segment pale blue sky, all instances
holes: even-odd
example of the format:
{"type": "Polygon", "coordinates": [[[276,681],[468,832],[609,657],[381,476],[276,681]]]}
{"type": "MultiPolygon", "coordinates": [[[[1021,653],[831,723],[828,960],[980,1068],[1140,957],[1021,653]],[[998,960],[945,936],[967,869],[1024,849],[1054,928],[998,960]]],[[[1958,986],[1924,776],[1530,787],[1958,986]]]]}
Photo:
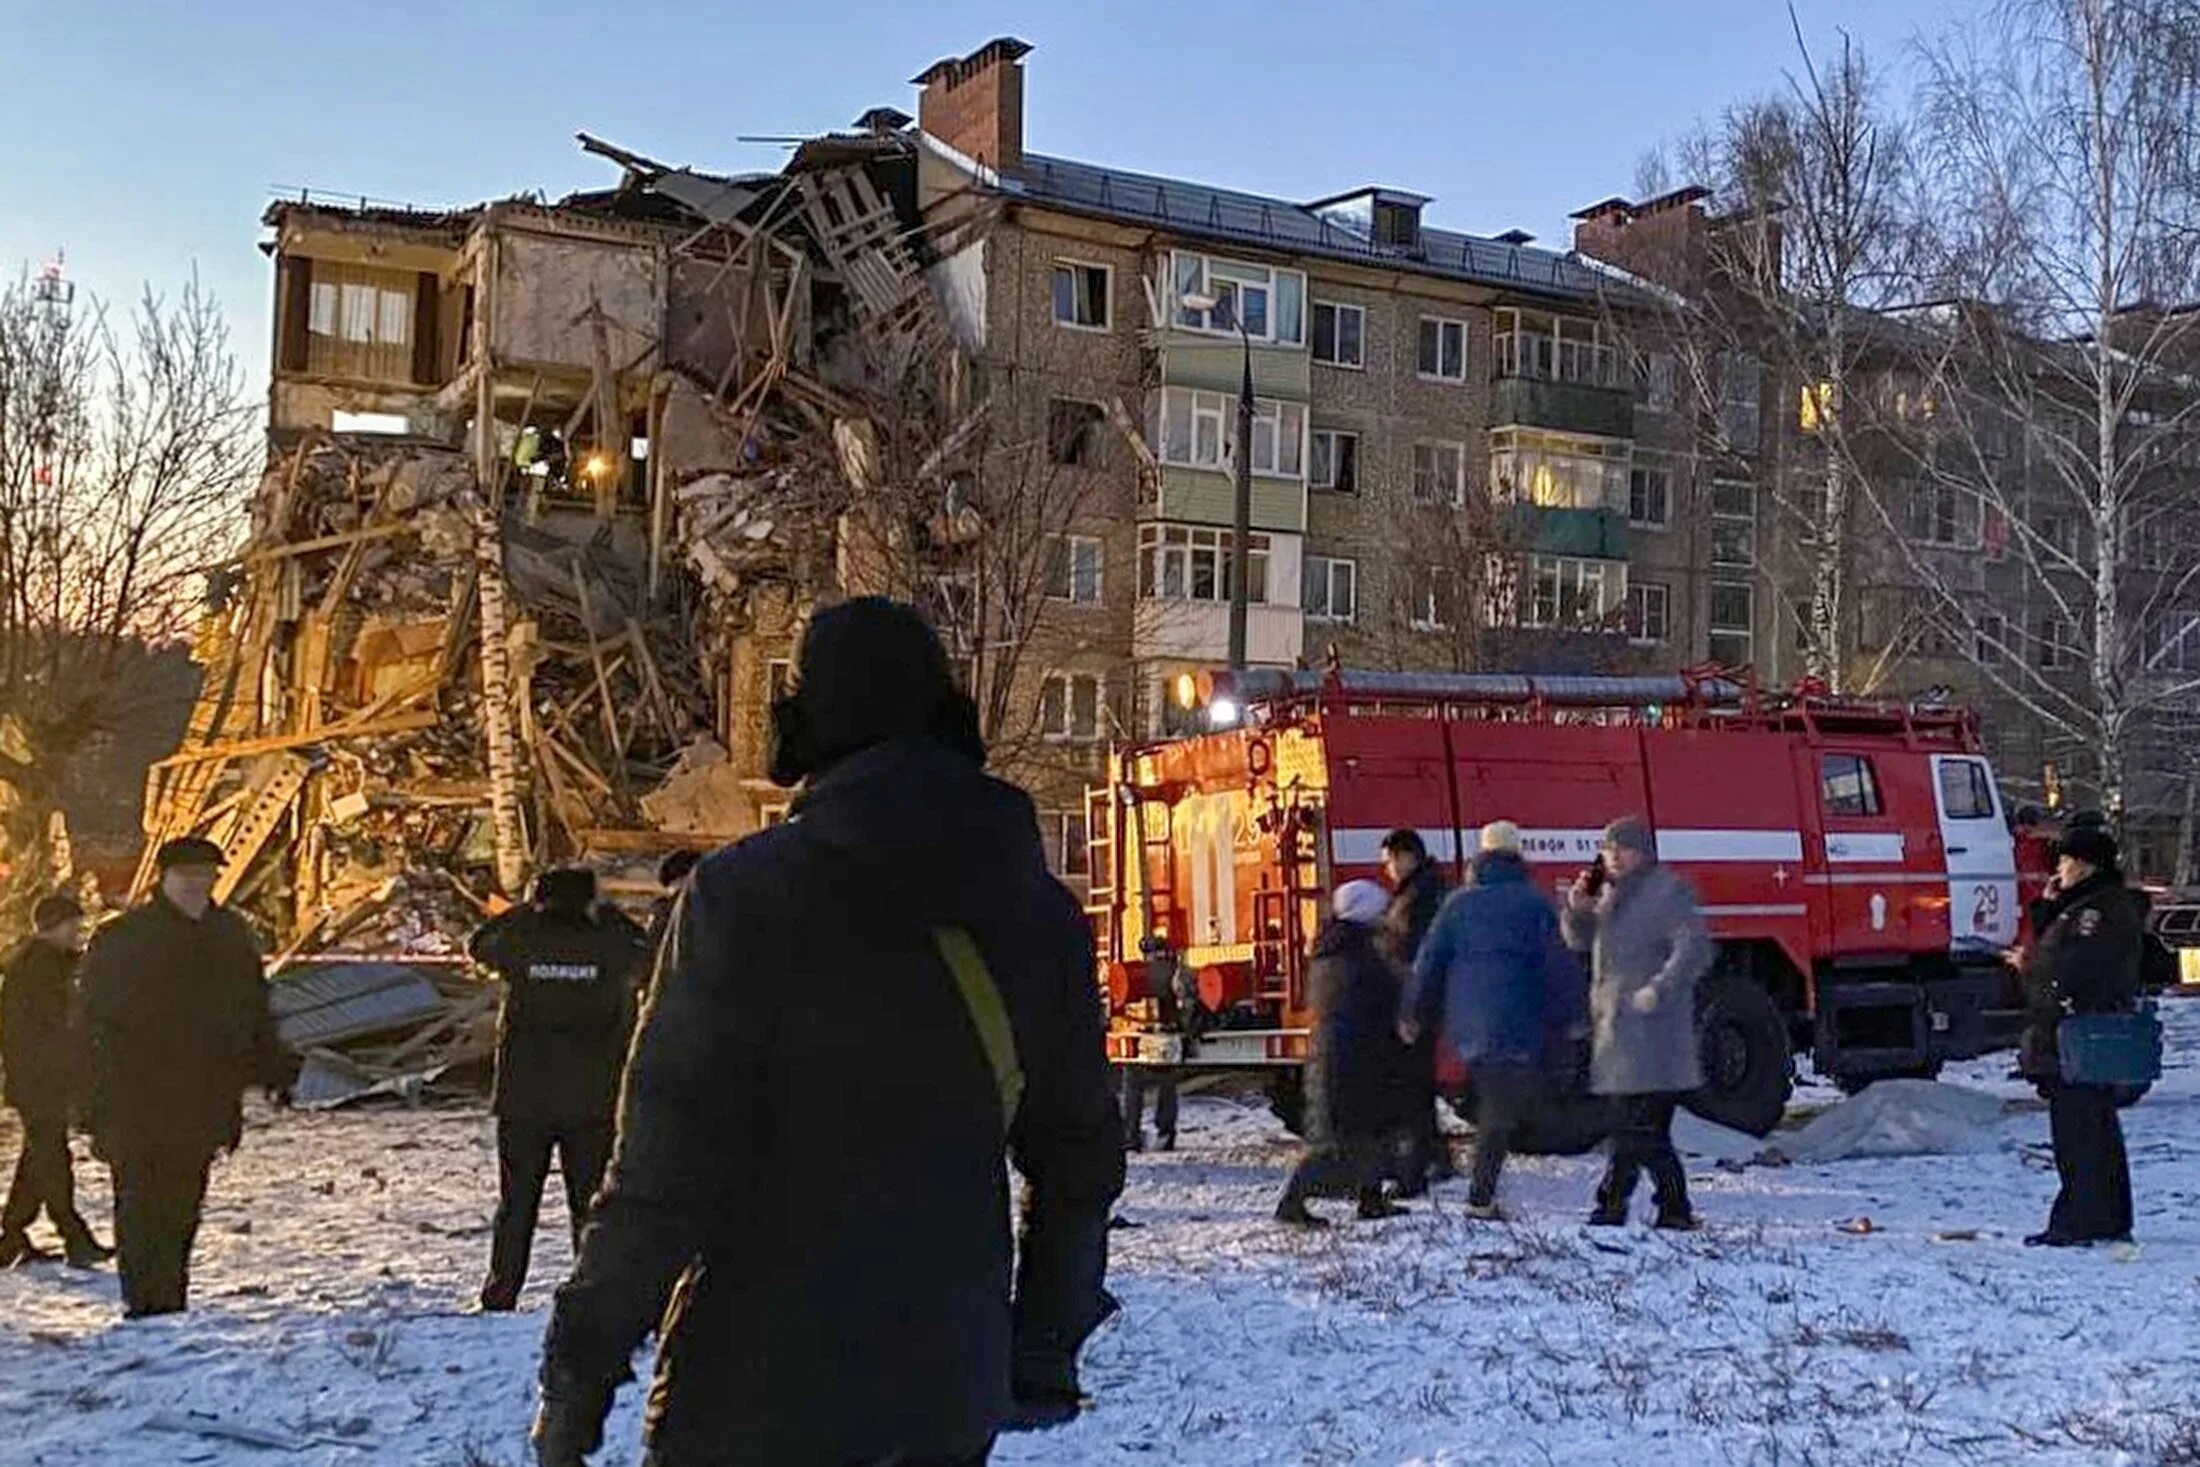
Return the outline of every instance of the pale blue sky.
{"type": "MultiPolygon", "coordinates": [[[[1487,233],[1518,226],[1563,245],[1570,209],[1630,188],[1643,150],[1736,99],[1777,87],[1794,51],[1781,0],[1612,0],[1258,5],[1238,0],[1041,4],[964,0],[882,4],[567,0],[491,7],[466,0],[386,0],[378,5],[262,0],[0,0],[0,268],[8,273],[65,245],[75,278],[109,298],[176,283],[195,265],[231,310],[252,376],[263,372],[269,283],[257,221],[273,185],[302,185],[424,205],[460,204],[536,188],[551,196],[614,177],[571,141],[581,128],[659,158],[727,171],[776,167],[782,150],[737,138],[828,131],[877,103],[916,111],[909,76],[1004,32],[1035,44],[1027,63],[1027,144],[1035,150],[1305,199],[1375,181],[1432,195],[1431,222],[1487,233]]],[[[1977,12],[1986,0],[1800,0],[1812,42],[1831,46],[1837,25],[1893,64],[1918,26],[1977,12]]]]}

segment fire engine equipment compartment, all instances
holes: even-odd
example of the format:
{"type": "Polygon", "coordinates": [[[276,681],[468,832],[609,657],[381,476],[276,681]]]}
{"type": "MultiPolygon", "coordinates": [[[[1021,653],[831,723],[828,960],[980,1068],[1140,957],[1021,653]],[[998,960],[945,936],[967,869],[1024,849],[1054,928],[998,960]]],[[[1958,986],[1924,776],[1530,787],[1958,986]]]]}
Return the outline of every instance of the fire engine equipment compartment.
{"type": "Polygon", "coordinates": [[[1535,879],[1554,897],[1595,859],[1603,825],[1631,812],[1651,821],[1660,855],[1694,882],[1719,958],[1698,995],[1707,1083],[1691,1107],[1711,1120],[1763,1135],[1780,1119],[1797,1052],[1850,1089],[1887,1076],[1917,1076],[2014,1041],[2021,1001],[2000,955],[2018,939],[2022,909],[2015,839],[1971,714],[1963,710],[1833,698],[1811,688],[1765,694],[1743,673],[1703,669],[1668,678],[1324,672],[1203,674],[1202,692],[1233,704],[1237,726],[1205,735],[1118,748],[1105,785],[1089,794],[1091,904],[1115,1061],[1265,1071],[1288,1119],[1309,1025],[1304,978],[1309,947],[1335,883],[1377,874],[1383,835],[1412,827],[1456,883],[1485,820],[1515,820],[1535,879]]]}

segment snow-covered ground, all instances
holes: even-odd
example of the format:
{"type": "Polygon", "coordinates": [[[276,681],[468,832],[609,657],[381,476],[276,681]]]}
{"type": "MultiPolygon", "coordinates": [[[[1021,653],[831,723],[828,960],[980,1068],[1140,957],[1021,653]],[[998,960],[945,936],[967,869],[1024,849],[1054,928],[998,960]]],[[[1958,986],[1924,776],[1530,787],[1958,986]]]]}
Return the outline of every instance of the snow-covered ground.
{"type": "MultiPolygon", "coordinates": [[[[1506,1184],[1512,1224],[1467,1222],[1456,1185],[1405,1219],[1300,1237],[1266,1221],[1292,1145],[1262,1111],[1219,1099],[1188,1099],[1181,1152],[1134,1158],[1112,1281],[1126,1308],[1089,1350],[1085,1377],[1095,1408],[1068,1430],[1003,1443],[1002,1463],[1645,1463],[2200,1463],[2200,1088],[2200,1000],[2169,1003],[2173,1072],[2126,1120],[2137,1187],[2139,1256],[2022,1249],[2054,1190],[2040,1112],[2001,1122],[1991,1147],[1958,1155],[1726,1170],[1700,1155],[1691,1168],[1704,1234],[1590,1233],[1583,1226],[1596,1159],[1516,1161],[1506,1184]]],[[[549,1203],[523,1313],[486,1319],[463,1314],[484,1260],[494,1166],[488,1121],[476,1112],[257,1115],[243,1152],[217,1171],[188,1317],[121,1325],[112,1278],[33,1265],[0,1277],[0,1462],[118,1466],[258,1461],[520,1467],[543,1307],[567,1259],[554,1201],[549,1203]],[[147,1423],[195,1410],[311,1443],[292,1453],[169,1433],[147,1423]]],[[[622,1397],[601,1463],[634,1464],[638,1403],[622,1397]]],[[[2000,1061],[1980,1061],[1949,1078],[2014,1097],[2000,1061]]],[[[104,1173],[84,1165],[88,1208],[105,1229],[104,1173]]]]}

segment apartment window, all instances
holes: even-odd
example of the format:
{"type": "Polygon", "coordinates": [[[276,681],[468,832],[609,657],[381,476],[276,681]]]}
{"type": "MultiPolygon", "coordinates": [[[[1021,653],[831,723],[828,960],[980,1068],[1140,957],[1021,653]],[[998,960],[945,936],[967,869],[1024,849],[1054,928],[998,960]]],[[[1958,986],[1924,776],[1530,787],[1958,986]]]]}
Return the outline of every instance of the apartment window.
{"type": "Polygon", "coordinates": [[[1799,390],[1798,417],[1797,422],[1799,431],[1808,435],[1818,435],[1831,419],[1834,408],[1834,384],[1830,381],[1803,384],[1799,390]]]}
{"type": "Polygon", "coordinates": [[[763,829],[767,829],[785,824],[790,817],[791,805],[782,803],[760,805],[759,810],[759,826],[763,829]]]}
{"type": "Polygon", "coordinates": [[[1078,536],[1057,536],[1050,541],[1047,569],[1047,595],[1052,599],[1079,604],[1098,604],[1102,599],[1102,541],[1097,538],[1078,536]]]}
{"type": "Polygon", "coordinates": [[[1596,319],[1502,307],[1495,313],[1493,346],[1497,375],[1613,387],[1620,386],[1620,356],[1603,327],[1596,319]]]}
{"type": "Polygon", "coordinates": [[[1304,345],[1306,288],[1304,273],[1180,251],[1172,253],[1173,321],[1178,329],[1236,337],[1242,331],[1251,341],[1292,346],[1304,345]],[[1204,310],[1185,305],[1186,297],[1212,298],[1215,304],[1204,310]]]}
{"type": "Polygon", "coordinates": [[[1443,442],[1424,442],[1413,444],[1413,495],[1417,502],[1430,505],[1464,506],[1465,501],[1464,444],[1443,442]]]}
{"type": "Polygon", "coordinates": [[[2200,609],[2189,607],[2169,607],[2150,613],[2143,622],[2144,666],[2149,672],[2185,672],[2200,671],[2200,609]]]}
{"type": "Polygon", "coordinates": [[[1359,435],[1351,432],[1316,429],[1311,436],[1309,484],[1312,489],[1351,494],[1357,492],[1357,467],[1359,435]]]}
{"type": "Polygon", "coordinates": [[[1637,397],[1641,406],[1651,411],[1663,413],[1672,411],[1677,400],[1677,365],[1674,356],[1667,351],[1636,353],[1633,366],[1637,397]]]}
{"type": "Polygon", "coordinates": [[[1314,361],[1341,367],[1358,368],[1364,367],[1365,311],[1360,306],[1316,301],[1312,306],[1312,327],[1311,350],[1314,361]]]}
{"type": "Polygon", "coordinates": [[[1642,528],[1665,529],[1671,524],[1670,472],[1667,468],[1638,463],[1629,470],[1629,520],[1631,525],[1642,528]]]}
{"type": "Polygon", "coordinates": [[[1490,431],[1492,495],[1500,501],[1524,501],[1545,508],[1617,509],[1629,486],[1629,443],[1509,428],[1490,431]]]}
{"type": "Polygon", "coordinates": [[[1974,618],[1972,645],[1972,658],[1978,665],[1989,667],[1998,665],[2004,660],[2008,643],[2008,634],[2005,619],[1996,613],[1983,613],[1974,618]]]}
{"type": "Polygon", "coordinates": [[[1762,368],[1757,358],[1741,352],[1725,352],[1720,355],[1720,398],[1719,421],[1722,437],[1727,445],[1741,452],[1755,453],[1761,442],[1762,368]]]}
{"type": "MultiPolygon", "coordinates": [[[[1234,445],[1237,399],[1232,395],[1168,386],[1155,395],[1148,425],[1157,458],[1169,464],[1227,472],[1234,468],[1234,445]]],[[[1251,451],[1251,472],[1261,476],[1298,479],[1305,473],[1306,407],[1302,403],[1258,400],[1255,405],[1251,451]]]]}
{"type": "Polygon", "coordinates": [[[1720,566],[1748,567],[1754,565],[1755,497],[1753,486],[1743,481],[1715,481],[1711,492],[1711,563],[1720,566]]]}
{"type": "Polygon", "coordinates": [[[1356,562],[1352,560],[1309,555],[1305,559],[1302,575],[1302,609],[1308,619],[1328,622],[1352,622],[1356,615],[1356,562]]]}
{"type": "Polygon", "coordinates": [[[311,373],[381,381],[411,381],[413,372],[413,327],[420,278],[413,272],[316,260],[312,262],[304,369],[311,373]]]}
{"type": "MultiPolygon", "coordinates": [[[[1149,523],[1140,526],[1140,595],[1148,599],[1227,602],[1230,598],[1234,532],[1210,527],[1149,523]]],[[[1251,535],[1247,597],[1251,604],[1266,604],[1270,545],[1267,534],[1251,535]]]]}
{"type": "Polygon", "coordinates": [[[1045,678],[1041,686],[1040,730],[1043,737],[1054,742],[1097,742],[1102,736],[1103,683],[1099,676],[1092,674],[1055,674],[1045,678]]]}
{"type": "Polygon", "coordinates": [[[1626,628],[1629,639],[1639,643],[1652,644],[1667,642],[1669,635],[1669,587],[1663,583],[1630,581],[1626,595],[1626,628]]]}
{"type": "Polygon", "coordinates": [[[1053,818],[1055,839],[1053,843],[1054,869],[1057,875],[1064,877],[1086,877],[1090,872],[1086,817],[1082,812],[1058,812],[1053,818]]]}
{"type": "Polygon", "coordinates": [[[1607,614],[1625,604],[1625,562],[1607,560],[1537,555],[1532,557],[1529,565],[1530,587],[1526,625],[1539,627],[1592,628],[1601,625],[1607,614]]]}
{"type": "Polygon", "coordinates": [[[791,695],[793,688],[793,662],[785,659],[772,659],[767,664],[767,701],[775,703],[791,695]]]}
{"type": "Polygon", "coordinates": [[[1061,325],[1104,332],[1109,328],[1112,274],[1110,267],[1073,261],[1059,261],[1054,265],[1052,286],[1054,319],[1061,325]]]}
{"type": "Polygon", "coordinates": [[[1463,383],[1465,377],[1465,323],[1458,320],[1422,317],[1419,322],[1418,353],[1418,372],[1423,378],[1463,383]]]}
{"type": "Polygon", "coordinates": [[[1729,666],[1744,666],[1752,661],[1753,631],[1753,588],[1745,583],[1714,582],[1709,589],[1709,656],[1712,661],[1729,666]]]}
{"type": "Polygon", "coordinates": [[[1823,807],[1825,814],[1856,818],[1874,817],[1883,813],[1884,807],[1870,758],[1861,755],[1838,753],[1824,755],[1821,762],[1823,807]]]}
{"type": "Polygon", "coordinates": [[[1084,400],[1051,399],[1048,406],[1047,439],[1049,459],[1057,465],[1090,467],[1097,465],[1104,412],[1099,405],[1084,400]]]}
{"type": "Polygon", "coordinates": [[[1414,630],[1439,631],[1448,629],[1452,624],[1456,600],[1456,578],[1448,567],[1420,567],[1411,574],[1408,591],[1408,619],[1414,630]]]}
{"type": "Polygon", "coordinates": [[[1955,485],[1937,482],[1920,482],[1909,485],[1904,496],[1904,528],[1906,537],[1917,544],[1974,550],[1980,546],[1980,502],[1974,493],[1955,485]]]}
{"type": "Polygon", "coordinates": [[[2078,663],[2078,651],[2070,620],[2053,613],[2042,613],[2035,619],[2036,666],[2043,671],[2057,671],[2075,667],[2078,663]]]}
{"type": "Polygon", "coordinates": [[[2047,553],[2045,558],[2050,569],[2065,561],[2074,561],[2078,555],[2080,535],[2076,518],[2070,515],[2050,512],[2034,516],[2034,532],[2047,553]]]}

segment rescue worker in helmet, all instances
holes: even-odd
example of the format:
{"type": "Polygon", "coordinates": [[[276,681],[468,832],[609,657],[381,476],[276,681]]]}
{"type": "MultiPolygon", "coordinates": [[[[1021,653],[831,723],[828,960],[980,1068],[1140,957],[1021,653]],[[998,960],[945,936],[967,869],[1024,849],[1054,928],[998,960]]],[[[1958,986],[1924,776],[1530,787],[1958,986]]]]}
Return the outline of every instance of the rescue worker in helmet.
{"type": "Polygon", "coordinates": [[[2066,1015],[2129,1012],[2140,991],[2144,913],[2138,896],[2126,885],[2114,836],[2100,825],[2067,827],[2057,850],[2056,873],[2038,915],[2038,941],[2031,953],[2014,955],[2025,981],[2027,1024],[2020,1047],[2020,1068],[2046,1095],[2060,1187],[2044,1230],[2024,1239],[2028,1246],[2068,1247],[2129,1240],[2132,1224],[2130,1178],[2114,1089],[2064,1081],[2061,1070],[2057,1031],[2066,1015]]]}
{"type": "Polygon", "coordinates": [[[541,872],[530,902],[486,922],[471,938],[470,955],[504,983],[492,1104],[497,1123],[499,1190],[489,1271],[479,1299],[487,1313],[515,1310],[526,1278],[541,1198],[554,1152],[561,1168],[575,1247],[610,1155],[619,1079],[647,970],[648,944],[643,930],[610,905],[598,903],[595,873],[579,868],[541,872]]]}
{"type": "Polygon", "coordinates": [[[1329,1225],[1307,1208],[1308,1198],[1343,1194],[1356,1197],[1360,1218],[1374,1221],[1408,1211],[1384,1196],[1381,1183],[1395,1116],[1395,1095],[1406,1056],[1397,1032],[1402,990],[1400,972],[1379,949],[1379,929],[1390,895],[1378,882],[1362,880],[1345,883],[1333,894],[1333,918],[1316,939],[1307,983],[1315,1018],[1305,1073],[1305,1129],[1308,1149],[1288,1179],[1275,1213],[1279,1223],[1303,1229],[1329,1225]]]}
{"type": "MultiPolygon", "coordinates": [[[[1410,828],[1391,830],[1382,843],[1382,866],[1392,892],[1380,929],[1380,945],[1385,956],[1403,973],[1409,972],[1450,889],[1440,866],[1431,859],[1420,833],[1410,828]]],[[[1422,1196],[1430,1182],[1442,1182],[1454,1175],[1452,1158],[1437,1121],[1436,1035],[1431,1027],[1419,1030],[1401,1074],[1400,1114],[1405,1150],[1399,1166],[1400,1197],[1422,1196]]]]}

